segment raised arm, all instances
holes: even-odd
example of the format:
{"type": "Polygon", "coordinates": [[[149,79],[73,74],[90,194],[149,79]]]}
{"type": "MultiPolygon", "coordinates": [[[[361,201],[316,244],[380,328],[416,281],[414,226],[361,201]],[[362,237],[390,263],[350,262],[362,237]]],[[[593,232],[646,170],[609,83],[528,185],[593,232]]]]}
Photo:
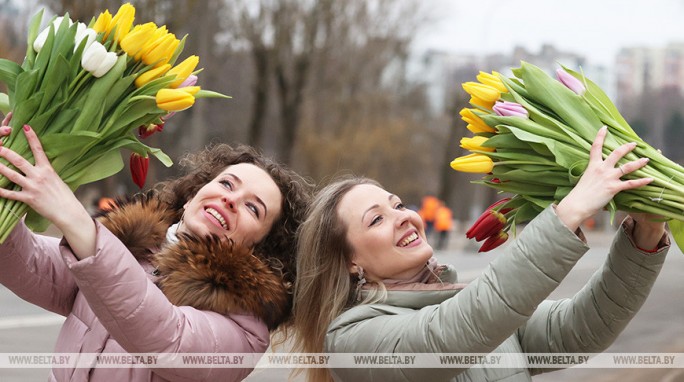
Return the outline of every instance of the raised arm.
{"type": "MultiPolygon", "coordinates": [[[[605,350],[636,314],[648,296],[663,264],[669,247],[669,240],[664,231],[657,235],[658,230],[653,231],[655,238],[647,234],[648,240],[642,244],[651,243],[648,253],[636,245],[638,224],[631,217],[624,221],[613,242],[609,254],[603,267],[595,273],[587,284],[573,298],[556,301],[545,301],[518,333],[524,351],[530,353],[543,353],[550,352],[567,353],[578,352],[593,353],[605,350]]],[[[531,370],[534,374],[552,370],[551,369],[531,370]]]]}

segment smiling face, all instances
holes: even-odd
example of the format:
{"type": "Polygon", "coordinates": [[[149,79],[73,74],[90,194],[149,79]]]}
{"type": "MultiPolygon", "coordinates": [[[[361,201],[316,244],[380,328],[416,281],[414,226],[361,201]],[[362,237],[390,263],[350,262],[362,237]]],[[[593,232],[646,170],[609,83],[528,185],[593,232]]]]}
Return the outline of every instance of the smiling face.
{"type": "Polygon", "coordinates": [[[427,243],[422,219],[416,212],[406,208],[398,197],[375,185],[363,184],[354,187],[342,198],[338,207],[338,213],[343,223],[347,228],[347,240],[352,248],[352,265],[349,272],[358,273],[357,266],[363,268],[365,277],[373,281],[380,281],[384,279],[409,279],[420,271],[433,254],[433,248],[427,243]]]}
{"type": "Polygon", "coordinates": [[[259,167],[248,163],[239,163],[228,167],[215,178],[200,189],[191,200],[186,203],[182,223],[179,228],[180,232],[190,233],[199,236],[214,234],[220,237],[233,239],[237,243],[252,247],[266,236],[281,213],[282,195],[278,187],[269,174],[259,167]]]}

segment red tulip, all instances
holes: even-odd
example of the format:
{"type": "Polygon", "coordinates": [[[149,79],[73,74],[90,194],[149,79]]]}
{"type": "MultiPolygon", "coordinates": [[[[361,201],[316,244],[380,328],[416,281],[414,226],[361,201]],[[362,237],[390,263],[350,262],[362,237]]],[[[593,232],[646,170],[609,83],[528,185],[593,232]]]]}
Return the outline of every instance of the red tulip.
{"type": "Polygon", "coordinates": [[[506,221],[505,216],[500,212],[489,209],[484,212],[466,233],[466,238],[475,238],[478,242],[495,234],[504,228],[506,221]]]}
{"type": "Polygon", "coordinates": [[[134,182],[141,190],[144,186],[149,166],[149,157],[144,157],[136,153],[132,153],[129,162],[132,178],[134,182]]]}
{"type": "Polygon", "coordinates": [[[509,236],[507,232],[500,231],[495,235],[488,237],[478,251],[478,252],[486,252],[498,247],[505,242],[506,242],[509,236]]]}
{"type": "Polygon", "coordinates": [[[163,130],[164,124],[164,123],[159,124],[155,124],[151,123],[151,124],[139,126],[138,130],[138,134],[141,139],[144,139],[148,137],[156,132],[160,132],[163,130]]]}
{"type": "Polygon", "coordinates": [[[499,212],[494,210],[494,208],[504,203],[508,202],[511,198],[504,198],[490,205],[485,211],[466,232],[466,236],[469,240],[474,237],[478,242],[500,231],[504,228],[506,221],[504,214],[511,209],[503,209],[499,212]]]}

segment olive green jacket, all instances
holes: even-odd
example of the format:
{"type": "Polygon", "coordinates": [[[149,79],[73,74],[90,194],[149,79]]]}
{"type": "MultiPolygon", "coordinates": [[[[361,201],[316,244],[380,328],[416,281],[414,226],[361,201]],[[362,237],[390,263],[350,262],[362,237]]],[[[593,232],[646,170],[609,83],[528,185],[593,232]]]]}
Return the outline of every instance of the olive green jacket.
{"type": "MultiPolygon", "coordinates": [[[[510,253],[501,255],[491,263],[482,275],[465,287],[428,291],[411,289],[389,291],[387,299],[382,303],[359,305],[347,310],[330,324],[325,341],[325,351],[335,353],[518,353],[524,366],[524,353],[600,353],[611,344],[643,304],[662,266],[669,247],[668,237],[664,237],[656,254],[645,253],[634,246],[630,238],[633,223],[628,218],[615,237],[605,264],[573,298],[554,301],[544,301],[588,249],[586,244],[557,218],[554,207],[549,207],[530,223],[510,246],[510,253]]],[[[551,369],[470,368],[466,369],[442,368],[424,369],[397,366],[392,368],[347,368],[330,370],[337,381],[531,381],[531,376],[551,369]]],[[[450,266],[439,275],[444,283],[456,283],[456,273],[450,266]]]]}

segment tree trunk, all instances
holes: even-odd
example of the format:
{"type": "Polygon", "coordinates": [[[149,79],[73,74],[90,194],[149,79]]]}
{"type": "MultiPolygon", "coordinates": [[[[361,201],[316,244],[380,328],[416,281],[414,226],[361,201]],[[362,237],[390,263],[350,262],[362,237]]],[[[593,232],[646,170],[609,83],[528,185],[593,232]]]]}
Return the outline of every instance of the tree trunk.
{"type": "Polygon", "coordinates": [[[259,145],[266,118],[266,114],[268,109],[269,77],[269,54],[267,48],[262,45],[253,47],[252,54],[255,66],[255,83],[253,87],[254,95],[251,118],[248,134],[248,144],[255,146],[259,145]]]}

